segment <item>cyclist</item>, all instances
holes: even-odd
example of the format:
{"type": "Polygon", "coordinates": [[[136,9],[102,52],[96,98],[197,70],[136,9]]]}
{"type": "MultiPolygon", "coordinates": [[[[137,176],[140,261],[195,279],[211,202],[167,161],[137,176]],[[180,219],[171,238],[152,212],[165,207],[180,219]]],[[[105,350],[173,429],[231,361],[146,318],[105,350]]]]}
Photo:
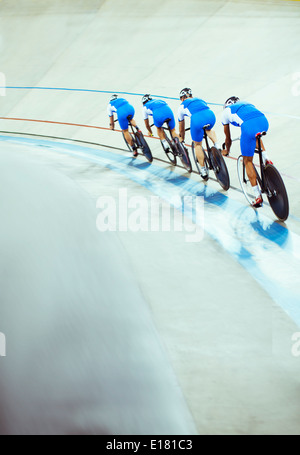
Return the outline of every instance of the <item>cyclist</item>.
{"type": "Polygon", "coordinates": [[[195,151],[200,167],[201,176],[204,180],[208,180],[208,172],[205,163],[205,159],[202,144],[204,133],[203,127],[208,124],[207,134],[213,143],[215,147],[219,148],[215,131],[212,129],[216,122],[216,117],[212,110],[210,109],[205,101],[199,98],[194,98],[190,88],[185,88],[181,90],[179,97],[181,101],[178,111],[179,129],[180,136],[184,142],[185,136],[185,116],[191,117],[191,136],[195,146],[195,151]]]}
{"type": "Polygon", "coordinates": [[[124,136],[126,140],[133,150],[133,156],[136,157],[138,156],[137,148],[133,140],[131,135],[128,130],[129,120],[130,120],[133,126],[138,127],[133,117],[135,113],[134,107],[124,98],[119,98],[117,94],[111,95],[110,101],[107,108],[107,112],[110,119],[110,129],[114,130],[114,113],[117,113],[119,124],[123,132],[124,136]]]}
{"type": "MultiPolygon", "coordinates": [[[[253,193],[256,198],[252,204],[253,206],[257,208],[262,206],[263,200],[261,192],[257,183],[256,174],[253,165],[253,159],[256,147],[258,147],[258,142],[256,138],[256,134],[263,131],[268,131],[269,125],[268,121],[264,114],[258,110],[255,106],[247,102],[241,101],[238,97],[234,96],[227,99],[223,107],[222,124],[224,125],[225,141],[225,149],[224,153],[228,156],[232,143],[230,129],[230,124],[241,128],[241,139],[240,144],[247,174],[253,189],[253,193]]],[[[267,155],[262,140],[261,142],[262,152],[264,164],[272,164],[267,155]]]]}
{"type": "Polygon", "coordinates": [[[157,129],[157,133],[162,142],[164,148],[168,152],[169,146],[165,134],[163,127],[164,122],[168,119],[170,119],[170,126],[172,137],[180,140],[178,135],[175,129],[175,120],[174,115],[171,109],[165,101],[157,99],[153,99],[150,94],[145,94],[142,99],[143,106],[143,113],[144,117],[145,125],[150,135],[153,136],[152,130],[149,121],[149,116],[153,116],[154,125],[155,125],[157,129]]]}

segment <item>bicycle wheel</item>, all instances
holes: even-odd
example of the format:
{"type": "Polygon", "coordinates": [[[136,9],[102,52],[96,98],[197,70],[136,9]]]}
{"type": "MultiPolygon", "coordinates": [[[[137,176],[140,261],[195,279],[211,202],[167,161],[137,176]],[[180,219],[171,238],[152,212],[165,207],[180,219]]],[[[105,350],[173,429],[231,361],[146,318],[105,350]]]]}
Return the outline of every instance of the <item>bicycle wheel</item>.
{"type": "Polygon", "coordinates": [[[175,149],[174,151],[174,146],[169,138],[166,135],[166,139],[168,143],[169,147],[169,151],[168,151],[165,149],[163,144],[161,140],[161,143],[162,147],[165,153],[169,160],[174,166],[177,164],[176,151],[175,149]]]}
{"type": "Polygon", "coordinates": [[[274,165],[267,165],[264,170],[265,180],[266,178],[267,195],[270,205],[273,211],[280,221],[284,221],[288,218],[289,214],[289,202],[287,193],[285,185],[279,172],[274,165]]]}
{"type": "MultiPolygon", "coordinates": [[[[238,176],[241,188],[243,192],[246,199],[251,206],[253,202],[254,202],[256,198],[254,194],[253,193],[252,186],[249,180],[249,178],[246,172],[246,168],[245,168],[243,156],[239,156],[237,164],[238,176]]],[[[256,174],[257,172],[254,166],[256,174]]],[[[259,186],[259,182],[258,180],[258,184],[259,186]]]]}
{"type": "Polygon", "coordinates": [[[153,160],[153,156],[149,146],[146,141],[141,131],[137,131],[136,134],[137,142],[147,160],[148,160],[151,164],[153,160]]]}
{"type": "MultiPolygon", "coordinates": [[[[126,139],[123,131],[122,130],[122,135],[125,142],[130,152],[133,153],[133,150],[129,143],[128,143],[126,139]]],[[[132,140],[134,141],[134,139],[131,133],[132,140]]]]}
{"type": "MultiPolygon", "coordinates": [[[[194,142],[192,142],[192,150],[193,156],[197,171],[201,176],[201,168],[196,155],[194,144],[194,142]]],[[[210,168],[208,160],[205,152],[204,151],[205,161],[205,165],[207,170],[208,178],[209,176],[209,168],[210,168]]]]}
{"type": "Polygon", "coordinates": [[[174,137],[174,142],[177,148],[179,157],[180,157],[183,166],[190,174],[192,171],[192,165],[189,156],[188,151],[178,139],[177,136],[175,139],[174,137]]]}
{"type": "Polygon", "coordinates": [[[216,148],[217,147],[212,147],[211,150],[211,155],[214,171],[216,178],[223,190],[227,191],[230,187],[230,179],[227,167],[221,151],[216,148]]]}

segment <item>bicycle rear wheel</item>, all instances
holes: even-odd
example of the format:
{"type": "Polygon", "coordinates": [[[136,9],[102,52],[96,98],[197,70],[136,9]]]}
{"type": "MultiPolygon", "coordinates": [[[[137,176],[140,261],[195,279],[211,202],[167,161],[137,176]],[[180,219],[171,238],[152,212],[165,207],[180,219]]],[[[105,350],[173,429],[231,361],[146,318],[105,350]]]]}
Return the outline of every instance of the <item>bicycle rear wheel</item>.
{"type": "MultiPolygon", "coordinates": [[[[246,199],[251,206],[253,202],[254,202],[256,198],[253,192],[251,183],[250,183],[248,175],[247,175],[245,166],[243,156],[239,156],[237,164],[238,176],[241,188],[243,192],[246,199]]],[[[255,167],[254,167],[256,174],[257,174],[255,167]]],[[[259,186],[259,181],[257,183],[259,186]]]]}
{"type": "Polygon", "coordinates": [[[177,136],[175,139],[174,137],[174,142],[176,145],[178,152],[178,154],[181,160],[183,166],[190,174],[192,171],[192,165],[189,156],[188,151],[178,139],[177,136]]]}
{"type": "Polygon", "coordinates": [[[289,214],[289,202],[287,192],[282,178],[279,172],[274,165],[267,165],[264,170],[265,180],[266,178],[267,195],[270,205],[273,211],[280,221],[284,221],[288,218],[289,214]]]}
{"type": "Polygon", "coordinates": [[[221,151],[216,148],[217,147],[212,147],[211,150],[212,163],[213,165],[214,171],[216,178],[223,190],[227,191],[230,187],[230,179],[227,167],[221,151]]]}
{"type": "Polygon", "coordinates": [[[141,148],[144,155],[149,162],[152,163],[153,159],[153,156],[149,146],[146,141],[141,131],[137,131],[136,134],[137,141],[140,148],[141,148]]]}
{"type": "Polygon", "coordinates": [[[177,164],[176,151],[174,150],[174,146],[171,141],[166,134],[166,139],[168,143],[169,149],[170,150],[166,150],[161,140],[161,143],[162,147],[167,157],[172,164],[173,165],[175,166],[177,164]]]}

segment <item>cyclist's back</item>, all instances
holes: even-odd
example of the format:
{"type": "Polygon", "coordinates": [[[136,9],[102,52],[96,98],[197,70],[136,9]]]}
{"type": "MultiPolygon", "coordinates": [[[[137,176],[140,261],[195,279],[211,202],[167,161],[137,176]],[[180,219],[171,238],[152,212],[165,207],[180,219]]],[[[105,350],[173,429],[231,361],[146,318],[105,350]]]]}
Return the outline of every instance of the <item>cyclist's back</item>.
{"type": "Polygon", "coordinates": [[[265,115],[252,104],[244,101],[240,101],[227,107],[223,112],[223,116],[222,123],[225,124],[231,123],[235,126],[241,127],[244,122],[250,120],[264,116],[265,115]]]}
{"type": "Polygon", "coordinates": [[[118,98],[118,95],[113,95],[108,105],[107,110],[108,116],[113,120],[113,114],[117,112],[118,119],[120,126],[123,131],[127,131],[129,123],[128,118],[131,120],[134,117],[135,111],[133,107],[126,99],[122,98],[118,98]]]}
{"type": "Polygon", "coordinates": [[[161,108],[163,108],[168,105],[167,104],[165,101],[158,99],[154,99],[147,102],[147,109],[153,112],[154,111],[161,108]]]}
{"type": "Polygon", "coordinates": [[[196,114],[204,110],[209,109],[207,103],[203,100],[199,98],[189,98],[184,100],[180,106],[179,112],[181,115],[179,114],[180,118],[182,118],[182,115],[191,117],[191,116],[196,114]]]}
{"type": "MultiPolygon", "coordinates": [[[[151,96],[148,100],[142,104],[144,104],[143,111],[144,116],[144,120],[147,120],[149,116],[153,116],[154,125],[158,128],[161,128],[164,123],[167,119],[170,119],[170,127],[172,131],[175,127],[175,120],[174,115],[171,109],[165,101],[160,99],[153,99],[151,96]]],[[[146,124],[147,129],[149,129],[146,124]]]]}
{"type": "Polygon", "coordinates": [[[121,107],[126,105],[130,103],[125,99],[123,98],[117,98],[117,99],[110,101],[110,105],[116,108],[116,109],[120,109],[121,107]]]}
{"type": "MultiPolygon", "coordinates": [[[[178,118],[179,122],[183,122],[185,117],[191,118],[191,136],[193,141],[198,143],[202,142],[204,135],[203,127],[206,125],[209,125],[207,129],[210,131],[213,127],[215,125],[216,119],[215,115],[208,105],[204,100],[200,98],[194,97],[191,95],[188,97],[181,97],[183,98],[178,110],[178,118]]],[[[183,130],[182,128],[181,135],[182,137],[183,130]]]]}

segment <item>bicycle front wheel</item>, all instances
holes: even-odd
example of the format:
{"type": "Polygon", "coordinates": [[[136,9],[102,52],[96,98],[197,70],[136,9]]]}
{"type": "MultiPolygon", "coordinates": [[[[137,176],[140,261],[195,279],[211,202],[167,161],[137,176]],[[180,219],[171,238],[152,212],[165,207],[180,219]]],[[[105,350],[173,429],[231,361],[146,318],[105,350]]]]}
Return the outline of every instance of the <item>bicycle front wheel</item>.
{"type": "Polygon", "coordinates": [[[174,140],[175,143],[178,151],[178,154],[181,160],[183,166],[190,174],[192,171],[192,165],[189,156],[188,151],[184,146],[178,139],[177,136],[174,140]]]}
{"type": "Polygon", "coordinates": [[[279,172],[275,167],[275,166],[270,164],[265,167],[264,171],[265,179],[266,179],[267,195],[270,205],[273,211],[280,221],[286,221],[289,215],[289,202],[287,193],[285,185],[281,176],[279,172]]]}
{"type": "Polygon", "coordinates": [[[149,146],[146,141],[141,131],[137,131],[139,132],[136,132],[137,141],[139,145],[142,150],[144,155],[149,162],[152,163],[153,159],[153,156],[149,146]]]}
{"type": "MultiPolygon", "coordinates": [[[[237,164],[238,176],[241,188],[243,192],[246,199],[251,206],[253,202],[254,202],[256,198],[253,192],[252,186],[248,177],[245,166],[243,156],[239,156],[237,164]]],[[[254,166],[256,174],[257,172],[254,166]]],[[[259,182],[258,180],[258,184],[259,186],[259,182]]]]}
{"type": "Polygon", "coordinates": [[[227,191],[230,187],[230,179],[227,167],[221,151],[216,148],[217,147],[212,147],[211,150],[211,154],[214,171],[216,178],[223,190],[227,191]]]}

